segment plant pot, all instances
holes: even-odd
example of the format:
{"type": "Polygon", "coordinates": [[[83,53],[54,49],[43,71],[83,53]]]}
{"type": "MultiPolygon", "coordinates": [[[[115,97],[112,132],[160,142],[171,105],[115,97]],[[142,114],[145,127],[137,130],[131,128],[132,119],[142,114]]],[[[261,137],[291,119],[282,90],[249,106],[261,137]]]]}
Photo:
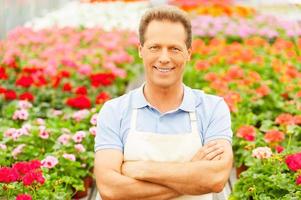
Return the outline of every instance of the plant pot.
{"type": "Polygon", "coordinates": [[[88,195],[89,183],[87,180],[86,182],[84,178],[83,182],[84,180],[84,190],[82,191],[75,191],[75,193],[72,198],[73,199],[77,199],[86,197],[88,195]]]}
{"type": "Polygon", "coordinates": [[[241,167],[236,167],[236,177],[239,178],[240,174],[248,169],[248,167],[243,164],[244,165],[239,166],[241,167]]]}
{"type": "Polygon", "coordinates": [[[94,180],[92,176],[88,176],[84,178],[84,179],[85,184],[84,182],[85,186],[87,183],[88,188],[91,188],[93,185],[94,180]]]}

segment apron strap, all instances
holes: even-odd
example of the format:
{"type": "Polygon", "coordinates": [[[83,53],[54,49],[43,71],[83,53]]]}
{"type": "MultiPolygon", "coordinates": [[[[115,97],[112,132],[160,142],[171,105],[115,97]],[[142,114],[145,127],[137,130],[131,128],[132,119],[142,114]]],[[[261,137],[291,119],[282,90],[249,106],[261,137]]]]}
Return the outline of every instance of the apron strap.
{"type": "Polygon", "coordinates": [[[191,129],[192,133],[198,133],[197,122],[196,113],[194,112],[189,112],[191,124],[191,129]]]}
{"type": "Polygon", "coordinates": [[[137,109],[133,109],[132,112],[131,119],[131,123],[130,130],[135,130],[137,118],[137,114],[138,110],[137,109]]]}

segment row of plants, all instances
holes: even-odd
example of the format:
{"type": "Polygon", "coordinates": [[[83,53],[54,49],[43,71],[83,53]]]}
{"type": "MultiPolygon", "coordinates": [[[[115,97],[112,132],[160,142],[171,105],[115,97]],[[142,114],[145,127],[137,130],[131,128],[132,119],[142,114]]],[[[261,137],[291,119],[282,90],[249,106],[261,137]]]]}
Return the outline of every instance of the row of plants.
{"type": "Polygon", "coordinates": [[[94,139],[96,132],[97,113],[105,101],[124,93],[127,85],[141,71],[141,64],[138,59],[136,34],[126,31],[114,31],[108,32],[98,29],[68,28],[60,29],[47,29],[36,32],[28,28],[18,28],[11,32],[5,40],[1,41],[0,50],[0,169],[0,198],[11,199],[68,199],[81,197],[81,190],[86,194],[88,186],[91,186],[94,155],[94,139]]]}
{"type": "Polygon", "coordinates": [[[300,157],[301,147],[301,58],[301,38],[287,40],[278,38],[273,41],[268,41],[260,37],[251,37],[237,41],[230,41],[225,38],[215,38],[208,40],[196,39],[193,45],[193,55],[192,61],[187,68],[184,79],[186,84],[194,88],[198,88],[207,92],[223,96],[230,109],[232,118],[232,128],[234,133],[233,142],[233,147],[235,158],[235,166],[248,168],[247,172],[242,173],[234,188],[231,199],[297,199],[301,197],[300,173],[301,167],[300,157]],[[295,166],[294,170],[290,169],[295,166]]]}

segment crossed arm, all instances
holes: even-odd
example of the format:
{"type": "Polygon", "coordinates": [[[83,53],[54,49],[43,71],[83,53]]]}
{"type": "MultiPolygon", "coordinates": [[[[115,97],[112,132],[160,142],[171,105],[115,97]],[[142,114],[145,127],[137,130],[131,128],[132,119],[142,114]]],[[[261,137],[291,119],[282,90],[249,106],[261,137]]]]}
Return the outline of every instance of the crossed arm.
{"type": "Polygon", "coordinates": [[[97,152],[95,156],[95,173],[97,186],[103,200],[134,199],[150,199],[157,200],[170,199],[184,194],[197,195],[221,191],[228,179],[232,164],[233,155],[231,146],[229,142],[225,140],[216,140],[203,146],[190,162],[183,163],[151,162],[141,161],[123,162],[123,156],[121,152],[117,150],[102,150],[97,152]]]}

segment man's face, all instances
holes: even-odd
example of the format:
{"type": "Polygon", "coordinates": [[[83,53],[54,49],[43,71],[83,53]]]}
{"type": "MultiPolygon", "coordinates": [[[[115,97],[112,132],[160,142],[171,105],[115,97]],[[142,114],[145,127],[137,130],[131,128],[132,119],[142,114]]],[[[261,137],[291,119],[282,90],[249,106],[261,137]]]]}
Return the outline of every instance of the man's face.
{"type": "Polygon", "coordinates": [[[158,86],[164,88],[168,88],[176,84],[182,83],[183,72],[186,63],[190,58],[191,53],[191,49],[187,49],[185,42],[186,40],[186,33],[184,27],[181,23],[178,23],[166,21],[157,21],[155,20],[150,22],[148,26],[144,36],[145,40],[144,45],[139,47],[139,55],[142,57],[144,64],[146,76],[146,81],[154,86],[158,86]]]}

